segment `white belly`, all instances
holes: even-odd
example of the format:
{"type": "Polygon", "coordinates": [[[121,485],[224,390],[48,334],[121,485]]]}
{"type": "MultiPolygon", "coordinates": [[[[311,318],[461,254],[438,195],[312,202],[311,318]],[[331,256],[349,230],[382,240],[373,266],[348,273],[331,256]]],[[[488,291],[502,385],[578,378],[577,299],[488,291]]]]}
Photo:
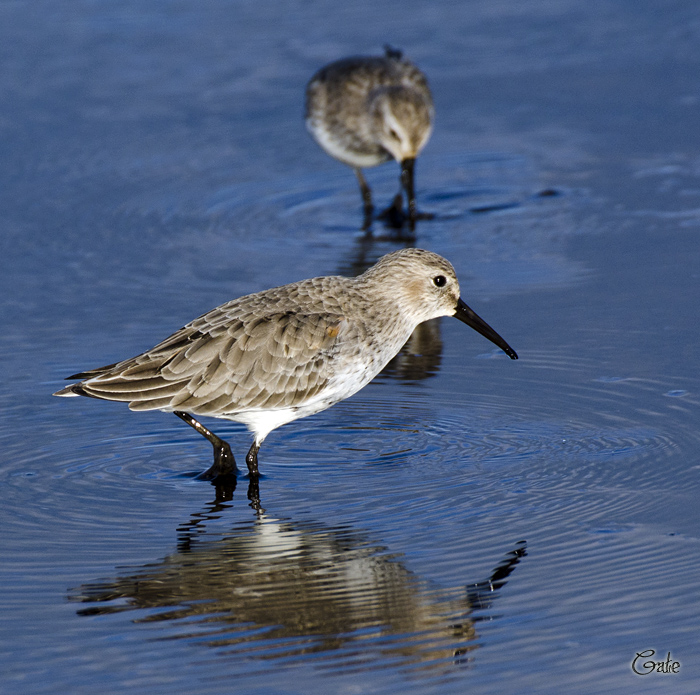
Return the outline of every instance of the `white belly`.
{"type": "Polygon", "coordinates": [[[366,154],[351,150],[345,147],[341,139],[330,131],[321,123],[315,122],[311,119],[307,119],[307,127],[310,132],[319,145],[331,156],[340,161],[354,168],[362,168],[373,167],[388,161],[391,157],[386,153],[372,153],[366,154]]]}

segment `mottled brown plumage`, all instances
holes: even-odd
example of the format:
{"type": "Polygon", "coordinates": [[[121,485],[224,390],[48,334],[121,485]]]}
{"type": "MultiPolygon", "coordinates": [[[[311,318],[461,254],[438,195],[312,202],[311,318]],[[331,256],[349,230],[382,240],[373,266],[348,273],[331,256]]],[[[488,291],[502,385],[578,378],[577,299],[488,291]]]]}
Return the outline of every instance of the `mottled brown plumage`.
{"type": "Polygon", "coordinates": [[[371,192],[361,172],[362,168],[376,166],[393,158],[402,165],[402,185],[408,197],[409,217],[412,228],[416,218],[413,176],[414,161],[430,137],[434,112],[432,98],[426,78],[420,70],[394,50],[388,49],[384,57],[355,57],[343,59],[330,64],[318,71],[309,82],[306,93],[306,125],[313,137],[328,154],[353,168],[357,176],[364,202],[365,226],[370,225],[373,211],[371,192]]]}
{"type": "Polygon", "coordinates": [[[472,312],[466,319],[458,284],[452,265],[438,255],[418,249],[406,249],[384,256],[377,264],[357,278],[333,276],[310,279],[232,300],[199,317],[151,349],[135,357],[68,377],[82,380],[55,393],[59,396],[83,396],[127,402],[132,410],[161,410],[176,413],[223,451],[210,471],[212,476],[233,470],[233,457],[227,444],[194,420],[187,412],[243,422],[253,431],[256,439],[247,459],[251,473],[257,473],[257,450],[271,429],[322,410],[351,395],[364,386],[395,356],[419,323],[438,316],[456,314],[514,356],[507,344],[472,312]]]}

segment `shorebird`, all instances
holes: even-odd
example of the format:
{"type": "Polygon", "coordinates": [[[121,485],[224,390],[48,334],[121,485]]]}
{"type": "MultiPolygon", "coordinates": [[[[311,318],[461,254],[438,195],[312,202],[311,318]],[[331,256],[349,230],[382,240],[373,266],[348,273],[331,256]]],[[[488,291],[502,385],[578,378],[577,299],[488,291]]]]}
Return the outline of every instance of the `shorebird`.
{"type": "MultiPolygon", "coordinates": [[[[414,161],[430,138],[434,113],[432,98],[425,75],[414,65],[403,58],[400,51],[387,47],[384,57],[351,57],[334,62],[320,69],[311,79],[306,90],[306,125],[316,142],[331,156],[353,168],[358,180],[364,204],[364,229],[370,228],[373,215],[372,195],[361,168],[377,166],[393,158],[401,164],[401,185],[407,196],[409,227],[414,230],[417,216],[414,189],[414,161]]],[[[404,217],[401,188],[392,205],[384,214],[401,226],[404,217]]]]}
{"type": "Polygon", "coordinates": [[[197,318],[149,350],[135,357],[67,377],[81,380],[53,394],[59,396],[82,396],[126,402],[133,411],[158,410],[174,413],[210,441],[214,449],[214,463],[201,477],[207,480],[236,473],[237,468],[230,445],[198,422],[192,415],[217,417],[245,424],[255,437],[245,459],[252,479],[259,475],[257,454],[266,435],[279,426],[323,410],[357,392],[376,376],[405,343],[418,324],[440,316],[455,316],[498,346],[513,360],[518,356],[506,341],[461,300],[458,281],[452,265],[439,255],[422,249],[408,248],[389,253],[358,277],[328,276],[305,280],[234,299],[197,318]]]}

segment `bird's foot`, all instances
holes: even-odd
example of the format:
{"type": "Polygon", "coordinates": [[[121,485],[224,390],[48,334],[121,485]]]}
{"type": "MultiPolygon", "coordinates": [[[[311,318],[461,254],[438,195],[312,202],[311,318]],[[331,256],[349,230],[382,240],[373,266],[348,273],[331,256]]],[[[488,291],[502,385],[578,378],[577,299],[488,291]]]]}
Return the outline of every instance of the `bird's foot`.
{"type": "Polygon", "coordinates": [[[390,206],[383,210],[377,215],[377,219],[384,222],[388,228],[403,230],[407,225],[412,233],[415,228],[415,222],[419,220],[429,220],[435,218],[435,214],[419,211],[415,211],[413,215],[403,209],[403,197],[400,192],[394,198],[390,206]]]}
{"type": "Polygon", "coordinates": [[[399,193],[394,198],[390,206],[383,210],[377,215],[377,219],[383,221],[389,227],[396,229],[401,229],[404,225],[407,219],[407,216],[403,209],[403,196],[399,193]]]}
{"type": "Polygon", "coordinates": [[[214,462],[211,467],[197,477],[199,480],[216,480],[232,476],[235,477],[238,472],[234,456],[228,443],[220,439],[217,443],[213,444],[214,448],[214,462]]]}

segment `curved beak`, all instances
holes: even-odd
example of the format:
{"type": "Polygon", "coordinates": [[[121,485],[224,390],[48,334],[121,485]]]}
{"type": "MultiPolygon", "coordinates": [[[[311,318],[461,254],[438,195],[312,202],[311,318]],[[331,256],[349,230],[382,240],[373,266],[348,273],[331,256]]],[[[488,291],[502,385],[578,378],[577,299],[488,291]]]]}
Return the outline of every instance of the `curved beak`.
{"type": "Polygon", "coordinates": [[[415,158],[407,158],[401,161],[401,183],[406,193],[408,204],[409,220],[412,226],[415,224],[416,216],[416,209],[414,187],[414,174],[415,158]]]}
{"type": "Polygon", "coordinates": [[[500,348],[512,359],[519,359],[516,353],[499,334],[484,321],[465,303],[459,298],[454,315],[454,317],[468,325],[500,348]]]}

